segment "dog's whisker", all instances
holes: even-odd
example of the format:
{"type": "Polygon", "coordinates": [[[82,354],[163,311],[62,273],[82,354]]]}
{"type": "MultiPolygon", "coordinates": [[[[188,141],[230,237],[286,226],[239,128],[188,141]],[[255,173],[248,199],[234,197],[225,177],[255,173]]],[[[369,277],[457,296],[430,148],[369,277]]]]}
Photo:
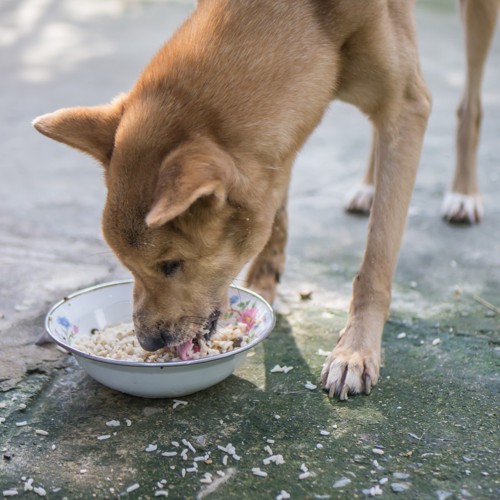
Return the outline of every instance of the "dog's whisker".
{"type": "Polygon", "coordinates": [[[207,318],[203,316],[185,316],[182,318],[188,321],[195,321],[206,322],[207,320],[207,318]]]}

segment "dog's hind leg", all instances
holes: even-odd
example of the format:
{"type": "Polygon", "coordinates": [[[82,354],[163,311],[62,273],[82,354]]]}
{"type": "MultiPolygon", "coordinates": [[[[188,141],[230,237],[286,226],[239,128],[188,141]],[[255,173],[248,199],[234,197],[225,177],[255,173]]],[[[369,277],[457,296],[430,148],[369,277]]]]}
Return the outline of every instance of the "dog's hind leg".
{"type": "Polygon", "coordinates": [[[345,204],[345,208],[347,212],[358,214],[364,214],[368,215],[372,205],[375,188],[374,187],[375,154],[376,134],[376,129],[374,126],[372,134],[372,139],[370,155],[368,163],[362,183],[355,187],[353,191],[349,193],[345,204]]]}
{"type": "Polygon", "coordinates": [[[465,39],[467,69],[465,90],[458,109],[458,123],[456,135],[456,164],[454,176],[450,192],[445,195],[442,210],[443,217],[450,222],[474,223],[479,222],[483,214],[482,202],[477,181],[477,153],[482,115],[481,102],[481,87],[485,63],[495,29],[500,4],[500,0],[461,0],[461,10],[465,39]]]}
{"type": "Polygon", "coordinates": [[[271,303],[275,300],[277,286],[284,271],[285,263],[285,249],[287,241],[288,229],[287,200],[286,196],[280,208],[276,212],[270,237],[264,248],[254,259],[251,264],[246,277],[246,286],[258,293],[271,303]]]}

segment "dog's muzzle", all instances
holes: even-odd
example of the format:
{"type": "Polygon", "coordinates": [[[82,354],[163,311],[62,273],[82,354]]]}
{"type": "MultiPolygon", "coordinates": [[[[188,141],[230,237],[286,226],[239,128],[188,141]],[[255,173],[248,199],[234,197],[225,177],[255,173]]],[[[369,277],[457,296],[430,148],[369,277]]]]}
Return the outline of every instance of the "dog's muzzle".
{"type": "MultiPolygon", "coordinates": [[[[165,324],[159,324],[150,330],[145,334],[142,333],[137,320],[139,318],[134,318],[137,338],[142,348],[147,351],[153,352],[165,347],[175,346],[180,347],[192,342],[193,338],[198,335],[203,335],[207,341],[216,330],[218,321],[220,314],[220,310],[215,309],[209,316],[203,326],[201,332],[194,332],[191,339],[187,341],[179,343],[179,337],[183,338],[182,334],[175,335],[177,328],[173,327],[169,327],[165,324]]],[[[177,329],[182,333],[182,326],[177,329]]]]}

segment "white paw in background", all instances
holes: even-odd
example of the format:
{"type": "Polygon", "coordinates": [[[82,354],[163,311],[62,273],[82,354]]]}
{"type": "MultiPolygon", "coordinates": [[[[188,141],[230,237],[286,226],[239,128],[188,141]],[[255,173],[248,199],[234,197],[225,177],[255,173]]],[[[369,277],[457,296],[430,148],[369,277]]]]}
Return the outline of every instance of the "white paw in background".
{"type": "Polygon", "coordinates": [[[444,219],[449,222],[460,223],[468,223],[470,224],[479,223],[483,216],[483,206],[481,197],[479,194],[475,195],[466,195],[454,192],[447,192],[443,201],[441,212],[444,219]]]}
{"type": "Polygon", "coordinates": [[[369,214],[372,205],[375,189],[373,185],[362,183],[353,190],[349,194],[346,199],[345,207],[346,211],[353,213],[369,214]]]}

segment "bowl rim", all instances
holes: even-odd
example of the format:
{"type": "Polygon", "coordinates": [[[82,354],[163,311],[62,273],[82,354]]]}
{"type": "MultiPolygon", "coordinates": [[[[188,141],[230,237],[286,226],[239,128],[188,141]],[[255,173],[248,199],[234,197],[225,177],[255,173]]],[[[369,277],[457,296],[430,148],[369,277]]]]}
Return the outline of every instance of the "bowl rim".
{"type": "Polygon", "coordinates": [[[79,290],[71,294],[66,296],[51,307],[45,318],[45,328],[51,339],[65,350],[76,355],[98,362],[108,365],[119,365],[129,367],[138,367],[159,368],[181,366],[186,366],[216,361],[226,358],[232,357],[251,349],[269,336],[274,329],[276,324],[276,315],[272,307],[265,299],[255,292],[246,288],[230,283],[229,288],[248,293],[261,301],[271,314],[272,323],[268,331],[260,335],[247,345],[241,347],[228,352],[214,355],[192,360],[160,362],[142,362],[122,360],[117,360],[93,355],[75,348],[56,337],[51,330],[50,325],[53,315],[58,308],[73,298],[90,293],[96,290],[122,285],[133,284],[134,280],[130,279],[118,280],[99,284],[79,290]]]}

